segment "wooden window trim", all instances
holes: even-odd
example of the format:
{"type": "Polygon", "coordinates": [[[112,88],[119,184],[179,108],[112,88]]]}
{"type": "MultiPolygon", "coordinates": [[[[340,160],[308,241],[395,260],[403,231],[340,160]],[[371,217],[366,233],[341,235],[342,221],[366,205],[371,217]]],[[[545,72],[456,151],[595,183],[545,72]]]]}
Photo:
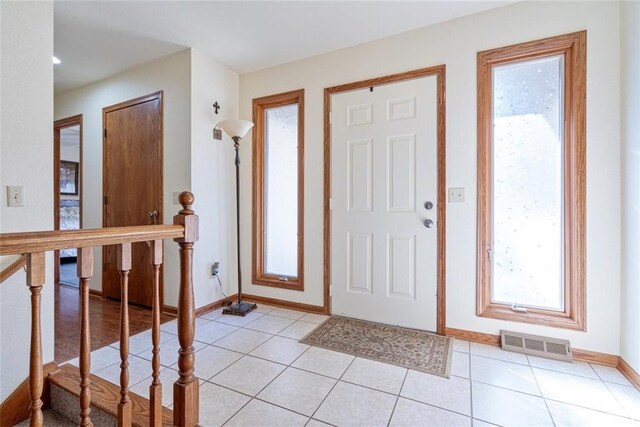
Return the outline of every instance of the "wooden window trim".
{"type": "Polygon", "coordinates": [[[586,193],[586,31],[573,33],[481,52],[477,54],[478,108],[478,165],[477,175],[478,185],[477,220],[478,224],[477,249],[477,316],[577,330],[586,331],[586,211],[585,207],[586,193]],[[492,159],[492,66],[555,55],[563,53],[564,57],[565,74],[564,79],[564,192],[564,269],[564,311],[557,311],[528,308],[527,313],[513,311],[509,305],[491,302],[491,264],[487,249],[491,243],[492,195],[491,181],[492,159]]]}
{"type": "Polygon", "coordinates": [[[304,291],[304,156],[304,89],[253,99],[253,106],[253,160],[253,218],[252,241],[253,245],[252,270],[252,282],[255,284],[299,291],[304,291]],[[265,188],[264,181],[264,142],[265,110],[267,109],[292,104],[298,104],[298,249],[298,278],[291,278],[286,282],[278,279],[276,275],[267,274],[264,270],[264,221],[265,215],[264,192],[265,188]]]}

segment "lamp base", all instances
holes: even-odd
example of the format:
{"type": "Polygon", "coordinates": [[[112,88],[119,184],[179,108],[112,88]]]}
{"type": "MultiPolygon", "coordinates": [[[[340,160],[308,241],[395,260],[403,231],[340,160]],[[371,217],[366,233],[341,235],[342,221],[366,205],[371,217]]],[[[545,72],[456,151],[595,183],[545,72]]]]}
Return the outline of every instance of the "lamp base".
{"type": "Polygon", "coordinates": [[[248,313],[252,311],[258,307],[255,303],[237,302],[233,304],[224,308],[222,312],[223,316],[225,314],[235,315],[244,317],[248,313]]]}

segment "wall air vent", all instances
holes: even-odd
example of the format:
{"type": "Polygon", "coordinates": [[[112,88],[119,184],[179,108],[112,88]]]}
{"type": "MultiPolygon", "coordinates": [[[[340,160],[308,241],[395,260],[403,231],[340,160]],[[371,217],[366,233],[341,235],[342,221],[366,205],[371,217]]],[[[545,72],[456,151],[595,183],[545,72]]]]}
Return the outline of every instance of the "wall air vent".
{"type": "Polygon", "coordinates": [[[569,341],[509,331],[502,330],[501,333],[501,345],[503,350],[511,351],[520,353],[563,361],[572,362],[572,353],[569,341]]]}

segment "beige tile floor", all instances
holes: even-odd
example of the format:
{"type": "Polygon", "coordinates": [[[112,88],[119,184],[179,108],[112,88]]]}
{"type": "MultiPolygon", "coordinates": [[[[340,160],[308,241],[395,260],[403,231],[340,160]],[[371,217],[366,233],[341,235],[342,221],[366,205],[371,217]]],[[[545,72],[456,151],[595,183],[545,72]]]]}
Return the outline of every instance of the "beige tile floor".
{"type": "MultiPolygon", "coordinates": [[[[207,426],[352,426],[483,426],[494,425],[517,426],[640,426],[640,394],[616,369],[580,362],[572,364],[507,352],[495,347],[455,340],[451,378],[447,379],[301,344],[297,341],[327,318],[322,316],[262,305],[246,317],[222,316],[219,310],[201,316],[196,322],[196,375],[201,378],[200,407],[200,424],[207,426]]],[[[151,376],[150,335],[148,330],[132,338],[132,355],[130,359],[131,391],[147,396],[151,376]]],[[[161,380],[168,391],[177,376],[177,342],[175,321],[162,325],[161,380]]],[[[119,363],[118,344],[92,352],[92,373],[119,385],[119,363]]],[[[165,391],[163,404],[171,408],[172,395],[165,391]]]]}

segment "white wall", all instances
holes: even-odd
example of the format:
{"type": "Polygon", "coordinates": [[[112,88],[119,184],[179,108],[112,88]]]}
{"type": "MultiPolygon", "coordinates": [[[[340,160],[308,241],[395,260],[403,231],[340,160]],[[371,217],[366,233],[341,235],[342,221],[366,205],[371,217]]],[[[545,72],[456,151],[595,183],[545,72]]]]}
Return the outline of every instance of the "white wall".
{"type": "MultiPolygon", "coordinates": [[[[102,228],[102,167],[103,161],[102,138],[102,108],[124,101],[163,90],[163,120],[164,124],[163,143],[164,178],[163,187],[163,207],[164,223],[170,223],[181,206],[173,204],[173,193],[190,189],[191,109],[190,93],[191,87],[191,57],[189,49],[124,72],[99,82],[55,96],[55,120],[83,113],[83,228],[102,228]]],[[[165,244],[164,270],[164,304],[177,306],[179,275],[178,245],[168,240],[165,244]]],[[[91,282],[91,289],[101,289],[102,258],[100,249],[96,249],[94,269],[96,273],[91,282]]]]}
{"type": "MultiPolygon", "coordinates": [[[[253,98],[301,88],[305,88],[305,292],[299,292],[254,285],[244,287],[248,293],[322,306],[323,271],[323,88],[368,78],[440,64],[447,65],[447,187],[466,187],[466,202],[447,205],[447,325],[451,327],[495,334],[502,328],[570,339],[576,348],[619,354],[620,264],[620,156],[619,30],[620,24],[618,2],[522,2],[320,56],[244,75],[240,79],[240,117],[251,119],[251,102],[253,98]],[[587,258],[588,331],[584,333],[481,318],[475,316],[476,163],[476,52],[483,50],[586,29],[588,31],[587,102],[587,258]]],[[[243,152],[243,196],[242,200],[243,274],[250,278],[251,237],[251,152],[246,148],[243,152]]]]}
{"type": "Polygon", "coordinates": [[[213,262],[220,262],[220,276],[225,294],[234,293],[237,275],[235,221],[235,172],[233,142],[225,135],[223,141],[212,140],[212,129],[218,121],[238,117],[238,105],[239,79],[238,74],[219,64],[202,52],[191,49],[191,174],[192,190],[196,198],[195,210],[200,218],[200,239],[194,247],[194,277],[196,307],[200,307],[223,298],[218,282],[210,273],[213,262]],[[218,115],[214,114],[212,104],[217,101],[221,107],[218,115]]]}
{"type": "MultiPolygon", "coordinates": [[[[53,74],[51,57],[53,53],[53,2],[4,2],[0,3],[1,62],[0,67],[0,188],[2,195],[0,199],[0,228],[3,233],[20,231],[49,230],[53,229],[53,192],[52,188],[53,166],[53,74]],[[6,185],[24,186],[24,207],[8,208],[6,204],[6,185]]],[[[0,286],[0,402],[4,400],[28,375],[30,328],[30,293],[25,284],[25,273],[21,271],[0,286]]],[[[46,283],[42,292],[42,328],[43,360],[46,364],[54,359],[53,305],[53,255],[47,254],[46,283]]]]}
{"type": "Polygon", "coordinates": [[[622,83],[621,87],[622,99],[621,129],[622,135],[622,256],[621,356],[640,374],[640,315],[638,309],[640,305],[640,123],[639,119],[640,115],[640,1],[622,1],[621,6],[622,45],[621,54],[622,83]]]}

